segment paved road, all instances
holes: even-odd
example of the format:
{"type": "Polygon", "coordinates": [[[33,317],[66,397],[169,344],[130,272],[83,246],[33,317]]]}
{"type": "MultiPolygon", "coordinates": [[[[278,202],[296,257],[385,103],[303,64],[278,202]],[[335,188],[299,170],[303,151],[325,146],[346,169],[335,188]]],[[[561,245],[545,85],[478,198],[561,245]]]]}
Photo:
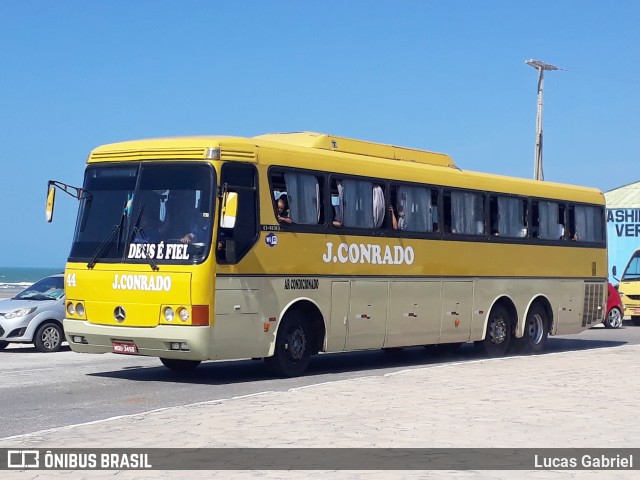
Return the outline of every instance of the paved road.
{"type": "MultiPolygon", "coordinates": [[[[76,354],[67,348],[60,352],[49,354],[42,354],[27,346],[11,346],[0,354],[2,412],[0,426],[0,438],[74,424],[149,411],[155,409],[237,397],[268,391],[284,392],[294,388],[332,381],[384,375],[402,370],[441,366],[460,361],[469,362],[482,358],[471,345],[465,345],[454,355],[435,354],[422,348],[414,348],[390,352],[378,351],[323,355],[314,358],[305,377],[293,379],[277,379],[269,376],[261,361],[233,361],[204,363],[192,374],[182,376],[174,374],[161,365],[156,358],[122,356],[110,354],[100,355],[76,354]]],[[[640,328],[626,325],[617,331],[598,327],[574,336],[550,337],[548,347],[548,352],[561,352],[594,349],[640,343],[640,328]]]]}
{"type": "MultiPolygon", "coordinates": [[[[320,357],[313,367],[313,385],[203,403],[0,440],[0,446],[16,449],[83,448],[130,448],[171,447],[194,448],[213,447],[258,448],[270,454],[269,448],[335,448],[339,454],[353,455],[355,447],[394,448],[436,447],[535,448],[579,447],[620,449],[640,446],[640,424],[637,413],[637,399],[640,395],[640,346],[600,339],[610,331],[592,330],[575,339],[555,339],[551,346],[555,353],[479,360],[463,349],[462,361],[410,362],[409,368],[360,365],[343,373],[344,360],[384,362],[373,353],[344,356],[336,363],[337,356],[320,357]],[[344,374],[358,378],[338,379],[344,374]],[[319,379],[335,379],[320,384],[319,379]]],[[[247,470],[253,460],[247,459],[241,470],[192,471],[159,470],[141,471],[40,471],[12,472],[3,478],[37,479],[46,478],[142,478],[363,479],[453,479],[457,478],[554,480],[559,479],[638,479],[638,471],[569,471],[564,469],[517,471],[364,471],[367,463],[352,471],[338,470],[335,465],[312,471],[296,470],[286,463],[282,470],[247,470]]],[[[219,386],[208,375],[238,369],[221,385],[237,384],[246,374],[257,374],[257,367],[245,362],[241,365],[215,365],[205,368],[204,379],[186,381],[187,386],[219,386]]],[[[145,382],[159,374],[143,369],[136,378],[145,382]]],[[[234,459],[219,454],[218,460],[235,467],[234,459]]],[[[284,386],[269,380],[261,380],[270,385],[284,386]]],[[[189,470],[190,463],[177,467],[189,470]]],[[[172,461],[175,453],[164,460],[172,461]]]]}

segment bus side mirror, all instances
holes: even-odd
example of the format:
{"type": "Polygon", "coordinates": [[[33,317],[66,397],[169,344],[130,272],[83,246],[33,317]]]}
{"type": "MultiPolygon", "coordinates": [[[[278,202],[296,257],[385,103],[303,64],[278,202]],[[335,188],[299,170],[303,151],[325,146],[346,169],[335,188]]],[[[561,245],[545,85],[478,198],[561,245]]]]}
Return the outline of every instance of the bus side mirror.
{"type": "Polygon", "coordinates": [[[233,192],[225,191],[222,197],[222,203],[220,219],[220,227],[225,228],[234,228],[236,220],[237,210],[237,193],[233,192]]]}
{"type": "Polygon", "coordinates": [[[55,186],[50,183],[49,181],[47,198],[46,205],[46,222],[51,223],[53,219],[54,206],[55,202],[55,186]]]}
{"type": "Polygon", "coordinates": [[[617,274],[617,270],[615,264],[612,268],[612,276],[616,276],[617,274]]]}

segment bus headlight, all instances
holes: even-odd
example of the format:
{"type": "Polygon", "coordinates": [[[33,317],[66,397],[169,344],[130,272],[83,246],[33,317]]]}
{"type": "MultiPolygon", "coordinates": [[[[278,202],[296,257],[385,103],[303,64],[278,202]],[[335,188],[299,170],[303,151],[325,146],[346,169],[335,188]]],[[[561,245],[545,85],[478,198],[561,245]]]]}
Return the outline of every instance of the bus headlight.
{"type": "Polygon", "coordinates": [[[190,314],[187,308],[182,307],[178,310],[178,314],[181,321],[185,322],[189,320],[190,314]]]}
{"type": "Polygon", "coordinates": [[[82,317],[85,313],[85,309],[82,303],[77,303],[75,307],[75,310],[77,315],[82,317]]]}
{"type": "Polygon", "coordinates": [[[163,315],[166,321],[170,322],[173,321],[175,314],[173,308],[169,307],[165,307],[163,311],[163,315]]]}
{"type": "Polygon", "coordinates": [[[75,307],[72,302],[69,302],[67,305],[67,313],[70,317],[71,316],[75,315],[76,310],[75,307]]]}

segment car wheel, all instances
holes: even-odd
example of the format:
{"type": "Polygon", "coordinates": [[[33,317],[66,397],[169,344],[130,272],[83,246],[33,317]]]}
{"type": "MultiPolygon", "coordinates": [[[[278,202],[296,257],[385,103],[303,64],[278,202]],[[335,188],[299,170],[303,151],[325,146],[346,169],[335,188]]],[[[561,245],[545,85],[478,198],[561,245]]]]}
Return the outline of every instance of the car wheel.
{"type": "Polygon", "coordinates": [[[33,342],[37,350],[44,353],[55,352],[59,350],[64,337],[62,328],[58,324],[51,322],[44,322],[36,331],[33,342]]]}
{"type": "Polygon", "coordinates": [[[622,325],[623,317],[621,311],[616,307],[612,307],[604,321],[605,327],[613,329],[618,328],[622,325]]]}
{"type": "Polygon", "coordinates": [[[4,341],[0,341],[0,350],[4,350],[9,344],[9,342],[4,341]]]}

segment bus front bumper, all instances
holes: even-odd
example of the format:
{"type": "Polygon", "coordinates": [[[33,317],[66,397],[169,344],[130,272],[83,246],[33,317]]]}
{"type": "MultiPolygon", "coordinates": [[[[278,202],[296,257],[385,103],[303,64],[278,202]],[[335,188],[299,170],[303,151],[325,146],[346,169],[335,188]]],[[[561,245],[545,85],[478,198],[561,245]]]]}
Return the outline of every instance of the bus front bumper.
{"type": "Polygon", "coordinates": [[[210,342],[210,326],[185,326],[159,325],[155,327],[135,327],[113,326],[92,324],[84,320],[64,319],[63,324],[66,338],[72,350],[76,352],[87,353],[114,353],[191,360],[210,360],[209,352],[210,342]]]}

